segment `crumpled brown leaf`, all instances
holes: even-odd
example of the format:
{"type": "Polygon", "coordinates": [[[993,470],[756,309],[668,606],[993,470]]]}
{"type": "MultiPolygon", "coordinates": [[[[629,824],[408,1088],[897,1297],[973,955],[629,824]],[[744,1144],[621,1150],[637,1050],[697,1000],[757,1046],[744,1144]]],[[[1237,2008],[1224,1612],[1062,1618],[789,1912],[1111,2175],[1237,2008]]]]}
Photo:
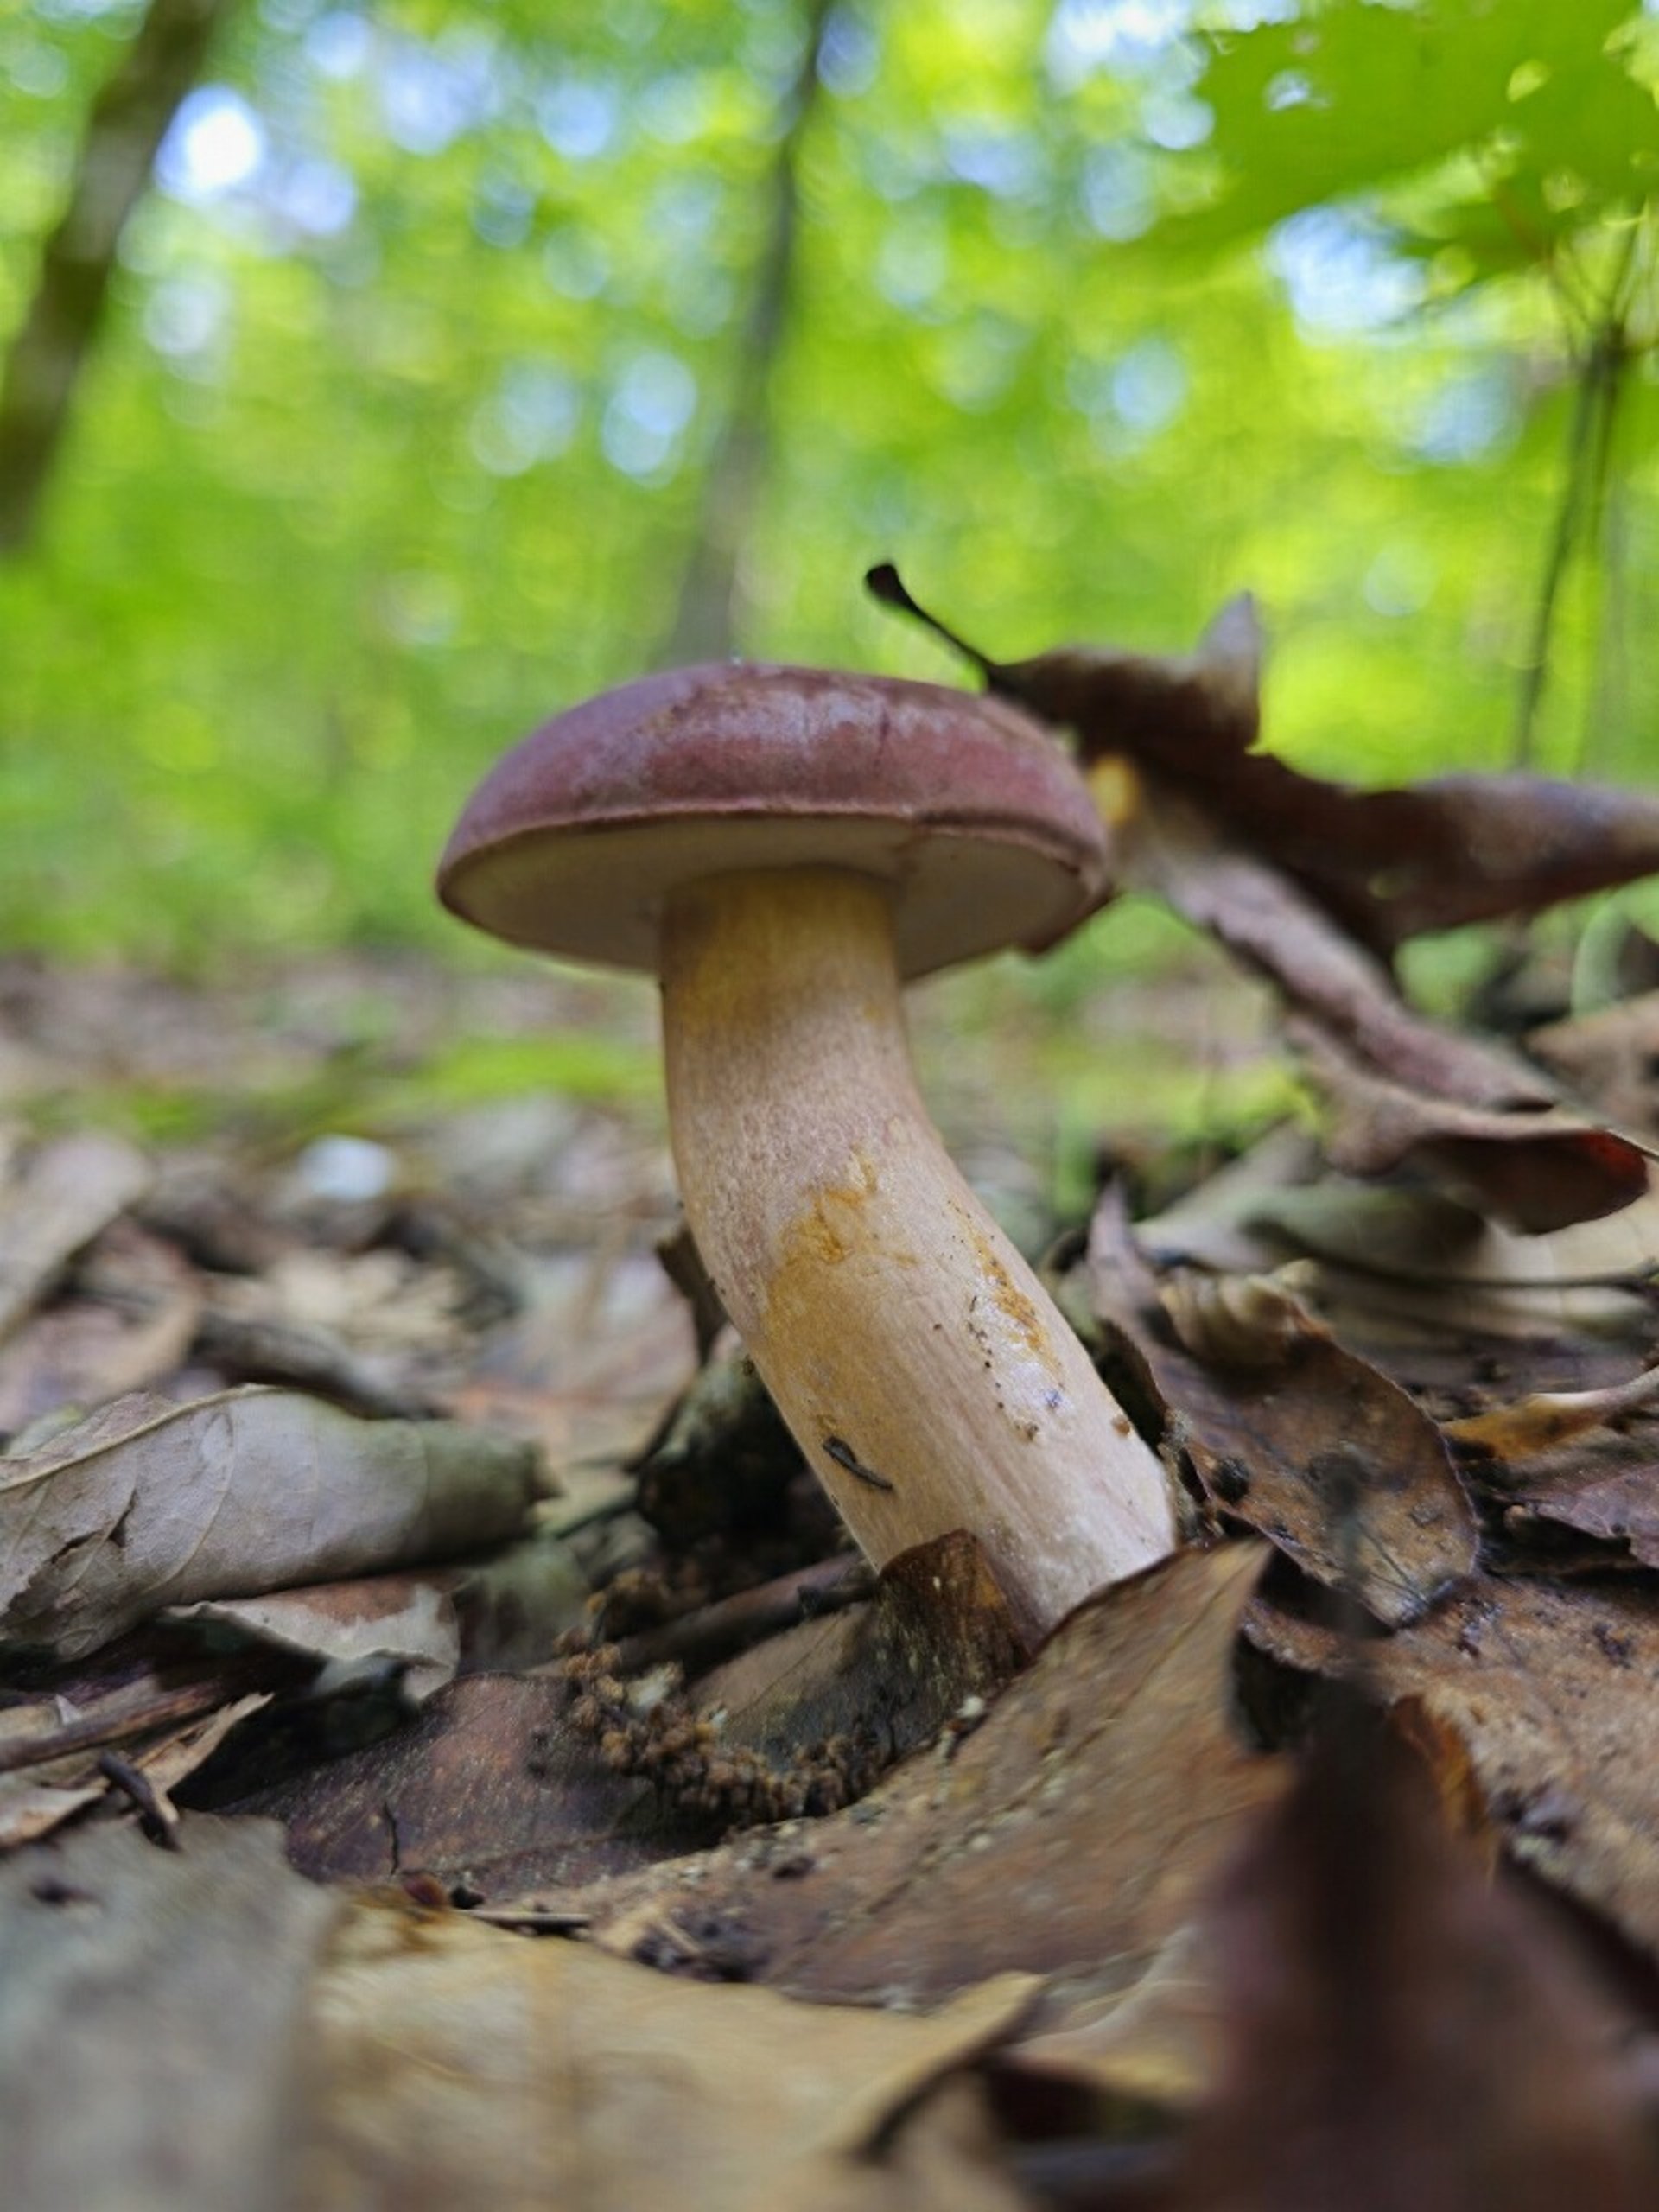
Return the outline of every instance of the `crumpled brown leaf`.
{"type": "Polygon", "coordinates": [[[1071,731],[1116,843],[1114,887],[1151,891],[1274,982],[1300,1016],[1303,1037],[1324,1042],[1319,1072],[1339,1081],[1344,1164],[1370,1172],[1413,1154],[1446,1156],[1492,1211],[1526,1230],[1551,1229],[1626,1206],[1648,1186],[1643,1154],[1625,1138],[1573,1121],[1540,1071],[1414,1015],[1399,997],[1386,962],[1402,940],[1422,930],[1533,911],[1659,868],[1659,798],[1531,777],[1452,776],[1402,789],[1367,792],[1310,776],[1258,752],[1261,634],[1252,600],[1230,601],[1192,656],[1166,658],[1069,647],[1013,664],[993,661],[918,607],[888,564],[866,578],[875,595],[920,618],[979,668],[991,690],[1071,731]],[[1355,1096],[1365,1077],[1390,1085],[1394,1097],[1355,1096]]]}
{"type": "Polygon", "coordinates": [[[1257,750],[1262,632],[1255,599],[1243,593],[1224,604],[1191,655],[1160,656],[1070,646],[1011,664],[991,661],[917,608],[890,569],[871,573],[876,594],[921,616],[983,671],[988,690],[1076,731],[1084,762],[1121,753],[1179,790],[1301,886],[1360,941],[1385,954],[1413,935],[1539,909],[1636,879],[1659,868],[1659,801],[1646,794],[1528,774],[1450,774],[1408,786],[1368,791],[1308,774],[1257,750]]]}
{"type": "Polygon", "coordinates": [[[61,1657],[79,1657],[167,1605],[330,1580],[484,1548],[518,1533],[537,1491],[539,1463],[532,1446],[453,1423],[366,1422],[300,1394],[253,1387],[181,1405],[140,1395],[118,1401],[26,1457],[0,1459],[0,1643],[46,1647],[61,1657]]]}
{"type": "Polygon", "coordinates": [[[1117,753],[1170,783],[1302,887],[1362,943],[1385,954],[1414,934],[1539,909],[1636,879],[1659,868],[1659,801],[1647,794],[1527,774],[1447,775],[1408,786],[1368,791],[1307,774],[1255,748],[1260,732],[1261,624],[1254,597],[1242,593],[1224,604],[1191,655],[1161,656],[1086,646],[1063,647],[1010,664],[992,660],[917,605],[887,563],[866,577],[874,595],[924,621],[981,671],[989,690],[1076,732],[1084,764],[1117,753]]]}
{"type": "Polygon", "coordinates": [[[1093,1311],[1144,1365],[1169,1421],[1168,1440],[1184,1452],[1217,1509],[1259,1532],[1328,1586],[1352,1585],[1366,1606],[1391,1627],[1414,1618],[1473,1568],[1477,1554],[1475,1519],[1437,1427],[1396,1385],[1321,1328],[1281,1293],[1249,1344],[1223,1340],[1205,1348],[1189,1321],[1184,1342],[1125,1219],[1121,1196],[1109,1191],[1096,1209],[1088,1250],[1093,1311]],[[1335,1506],[1336,1492],[1350,1473],[1358,1480],[1357,1525],[1351,1532],[1335,1506]]]}
{"type": "MultiPolygon", "coordinates": [[[[1411,1697],[1464,1742],[1491,1817],[1513,1858],[1609,1919],[1650,1957],[1659,1958],[1659,1779],[1650,1750],[1659,1728],[1659,1592],[1643,1577],[1579,1583],[1477,1575],[1424,1619],[1366,1649],[1372,1681],[1384,1698],[1411,1697]]],[[[1249,1638],[1283,1662],[1312,1673],[1342,1673],[1351,1656],[1341,1637],[1260,1597],[1246,1620],[1249,1638]]]]}
{"type": "Polygon", "coordinates": [[[586,1581],[569,1549],[540,1535],[482,1561],[272,1592],[258,1597],[214,1599],[168,1609],[166,1618],[207,1623],[325,1665],[339,1676],[371,1664],[398,1668],[403,1692],[414,1705],[423,1702],[461,1671],[539,1664],[549,1657],[558,1636],[582,1621],[589,1593],[586,1581]]]}
{"type": "Polygon", "coordinates": [[[1282,1783],[1281,1762],[1246,1749],[1230,1725],[1230,1681],[1236,1622],[1262,1560],[1254,1546],[1187,1553],[1090,1601],[1063,1623],[1028,1671],[1005,1689],[975,1731],[913,1755],[856,1806],[809,1824],[788,1823],[701,1857],[579,1891],[524,1901],[588,1913],[600,1944],[694,1973],[711,1951],[740,1961],[746,1975],[803,1993],[842,1999],[928,2002],[1006,1969],[1132,1982],[1187,1916],[1243,1814],[1274,1797],[1282,1783]]]}
{"type": "Polygon", "coordinates": [[[41,1148],[0,1194],[0,1339],[16,1326],[67,1262],[148,1190],[154,1173],[142,1154],[120,1138],[96,1133],[80,1133],[56,1140],[41,1148]]]}
{"type": "Polygon", "coordinates": [[[130,1828],[94,1827],[0,1864],[0,2137],[5,2141],[7,2212],[282,2212],[302,2203],[308,2212],[499,2212],[504,2207],[581,2203],[586,2212],[635,2212],[655,2203],[708,2212],[1022,2212],[1027,2201],[1005,2177],[970,2069],[986,2049],[1014,2031],[1033,1993],[1027,1977],[1005,1975],[925,2018],[798,2004],[771,1992],[676,1983],[578,1944],[528,1942],[450,1913],[319,1890],[283,1865],[280,1832],[266,1822],[186,1817],[174,1852],[156,1851],[130,1828]]]}
{"type": "Polygon", "coordinates": [[[1289,1034],[1338,1111],[1326,1148],[1333,1165],[1352,1173],[1377,1173],[1414,1156],[1451,1171],[1491,1213],[1531,1234],[1619,1210],[1647,1191],[1648,1160],[1637,1145],[1565,1110],[1545,1075],[1496,1046],[1435,1026],[1406,1007],[1386,969],[1294,882],[1155,778],[1143,777],[1116,791],[1119,880],[1155,893],[1278,987],[1296,1014],[1289,1034]]]}
{"type": "Polygon", "coordinates": [[[302,2167],[303,2202],[320,2212],[395,2204],[401,2212],[499,2212],[499,2206],[581,2204],[584,2212],[632,2212],[671,2202],[678,2212],[1020,2212],[1026,2200],[1001,2174],[976,2106],[929,2111],[937,2085],[1015,2028],[1034,1991],[1027,1976],[1001,1975],[927,2017],[800,2004],[767,1990],[677,1982],[580,1944],[525,1942],[448,1915],[369,1905],[346,1923],[318,1989],[313,2052],[319,2088],[302,2167]]]}
{"type": "Polygon", "coordinates": [[[1630,2212],[1654,2202],[1659,2183],[1642,2111],[1616,2056],[1617,2019],[1554,1927],[1446,1817],[1430,1770],[1395,1732],[1346,1694],[1331,1701],[1292,1791],[1266,1812],[1228,1876],[1205,1927],[1224,1993],[1230,2050],[1220,2082],[1185,2145],[1171,2212],[1554,2212],[1568,2202],[1630,2212]]]}

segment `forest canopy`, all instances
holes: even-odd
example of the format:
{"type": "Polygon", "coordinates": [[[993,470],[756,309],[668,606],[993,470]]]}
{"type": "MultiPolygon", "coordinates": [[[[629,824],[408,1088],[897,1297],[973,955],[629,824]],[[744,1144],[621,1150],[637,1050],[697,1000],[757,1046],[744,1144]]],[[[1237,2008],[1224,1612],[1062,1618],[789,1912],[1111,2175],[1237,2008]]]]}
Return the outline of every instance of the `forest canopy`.
{"type": "Polygon", "coordinates": [[[1265,729],[1274,747],[1321,772],[1372,781],[1510,762],[1637,779],[1651,759],[1659,399],[1655,373],[1659,11],[1616,0],[618,0],[604,8],[323,0],[17,0],[0,10],[0,805],[7,832],[0,917],[10,943],[189,963],[247,947],[452,936],[430,905],[429,866],[463,793],[504,745],[563,704],[656,664],[741,652],[964,680],[937,643],[863,595],[864,569],[890,556],[923,600],[1002,658],[1072,639],[1182,651],[1230,592],[1257,592],[1270,637],[1265,729]]]}

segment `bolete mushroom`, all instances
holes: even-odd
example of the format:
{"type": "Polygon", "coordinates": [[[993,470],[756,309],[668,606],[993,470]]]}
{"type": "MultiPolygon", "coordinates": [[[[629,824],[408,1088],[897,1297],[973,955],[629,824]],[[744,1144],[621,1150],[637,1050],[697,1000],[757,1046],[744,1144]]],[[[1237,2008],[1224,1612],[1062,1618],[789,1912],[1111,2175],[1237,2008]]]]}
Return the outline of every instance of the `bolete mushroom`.
{"type": "Polygon", "coordinates": [[[929,1120],[912,1074],[900,982],[1009,945],[1048,943],[1090,909],[1105,877],[1103,832],[1086,789],[1051,734],[1016,709],[930,685],[793,667],[709,665],[647,677],[573,709],[539,729],[497,764],[467,804],[440,863],[439,894],[454,913],[511,942],[563,956],[660,976],[671,1139],[687,1217],[719,1293],[789,1426],[865,1552],[878,1566],[920,1541],[963,1527],[980,1540],[1023,1632],[1033,1639],[1089,1592],[1161,1558],[1175,1541],[1172,1502],[1160,1462],[1128,1421],[1039,1281],[963,1181],[929,1120]]]}

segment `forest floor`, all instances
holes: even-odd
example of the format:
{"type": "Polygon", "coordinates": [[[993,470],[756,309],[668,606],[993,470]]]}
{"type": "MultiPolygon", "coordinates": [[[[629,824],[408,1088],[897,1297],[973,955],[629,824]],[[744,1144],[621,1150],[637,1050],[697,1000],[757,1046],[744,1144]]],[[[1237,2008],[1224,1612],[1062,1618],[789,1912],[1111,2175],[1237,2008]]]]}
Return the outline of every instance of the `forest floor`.
{"type": "MultiPolygon", "coordinates": [[[[340,956],[204,986],[16,960],[0,969],[0,2118],[28,2212],[103,2201],[166,2171],[171,2205],[591,2203],[822,2208],[1313,2205],[1376,2167],[1379,2204],[1649,2203],[1659,2075],[1659,1427],[1651,1417],[1653,1201],[1539,1235],[1505,1230],[1431,1146],[1381,1182],[1333,1173],[1305,1115],[1266,1123],[1291,1092],[1266,995],[1200,956],[1157,978],[1043,999],[971,980],[918,994],[914,1025],[922,1083],[953,1153],[1020,1244],[1049,1256],[1068,1312],[1181,1490],[1187,1540],[1170,1563],[1090,1602],[1032,1656],[971,1540],[946,1538],[874,1577],[859,1563],[728,1334],[700,1339],[679,1265],[651,995],[515,965],[460,975],[416,956],[340,956]]],[[[1627,1128],[1659,1025],[1650,994],[1586,1019],[1581,1090],[1627,1128]]]]}

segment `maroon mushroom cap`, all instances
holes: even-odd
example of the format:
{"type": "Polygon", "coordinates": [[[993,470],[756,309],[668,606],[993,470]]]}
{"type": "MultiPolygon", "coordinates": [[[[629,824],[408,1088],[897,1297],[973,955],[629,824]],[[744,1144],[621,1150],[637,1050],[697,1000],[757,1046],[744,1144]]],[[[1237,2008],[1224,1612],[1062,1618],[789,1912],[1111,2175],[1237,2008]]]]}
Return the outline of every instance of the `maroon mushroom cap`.
{"type": "Polygon", "coordinates": [[[875,876],[893,886],[900,970],[914,976],[1007,945],[1051,942],[1098,902],[1107,869],[1103,829],[1084,784],[1052,734],[1014,708],[944,688],[865,675],[783,666],[715,664],[647,677],[578,706],[542,727],[499,761],[469,801],[439,863],[439,897],[461,918],[513,943],[578,959],[656,972],[664,901],[677,888],[713,874],[823,865],[875,876]]]}

